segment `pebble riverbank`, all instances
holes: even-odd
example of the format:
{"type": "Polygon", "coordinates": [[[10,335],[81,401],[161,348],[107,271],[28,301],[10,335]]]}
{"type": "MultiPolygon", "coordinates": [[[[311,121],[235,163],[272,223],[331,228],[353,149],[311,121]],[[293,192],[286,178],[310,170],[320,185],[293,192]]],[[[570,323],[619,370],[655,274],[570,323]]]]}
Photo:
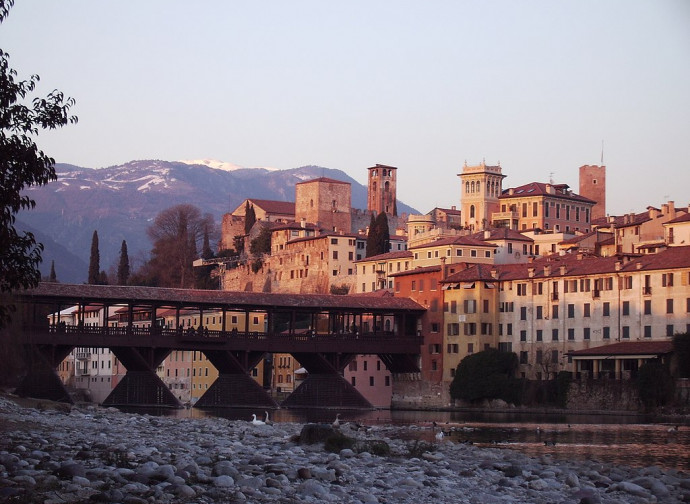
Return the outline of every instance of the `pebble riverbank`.
{"type": "Polygon", "coordinates": [[[515,503],[631,504],[690,502],[690,474],[656,468],[625,468],[593,462],[557,461],[548,457],[530,458],[510,450],[481,448],[444,439],[423,444],[409,440],[411,430],[431,427],[373,426],[366,430],[345,423],[338,429],[357,444],[334,454],[325,450],[324,443],[300,444],[301,423],[281,423],[257,426],[248,421],[231,421],[219,418],[184,419],[122,413],[112,408],[63,406],[49,409],[25,407],[0,396],[0,503],[114,503],[133,504],[156,503],[323,503],[445,503],[500,504],[515,503]],[[378,455],[382,448],[388,446],[391,452],[378,455]]]}

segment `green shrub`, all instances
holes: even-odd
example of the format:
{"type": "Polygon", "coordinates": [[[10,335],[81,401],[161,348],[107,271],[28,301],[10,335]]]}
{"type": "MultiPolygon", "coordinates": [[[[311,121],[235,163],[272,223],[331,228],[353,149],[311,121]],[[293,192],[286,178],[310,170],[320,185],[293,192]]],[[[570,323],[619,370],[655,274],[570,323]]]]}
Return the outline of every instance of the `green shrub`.
{"type": "Polygon", "coordinates": [[[650,411],[657,407],[664,406],[673,398],[674,392],[674,382],[666,366],[659,362],[647,362],[640,367],[637,382],[639,397],[646,411],[650,411]]]}
{"type": "Polygon", "coordinates": [[[458,366],[453,380],[450,387],[450,394],[453,399],[460,399],[470,402],[474,402],[485,399],[500,399],[519,405],[522,386],[520,380],[515,380],[514,375],[518,367],[518,359],[516,353],[500,351],[496,349],[488,349],[465,357],[458,366]]]}
{"type": "Polygon", "coordinates": [[[690,333],[684,333],[682,334],[676,334],[673,338],[673,348],[677,364],[678,378],[690,378],[690,333]]]}
{"type": "Polygon", "coordinates": [[[390,453],[390,446],[385,441],[379,440],[369,440],[357,444],[355,452],[356,451],[359,453],[363,452],[367,452],[377,456],[388,456],[390,453]]]}

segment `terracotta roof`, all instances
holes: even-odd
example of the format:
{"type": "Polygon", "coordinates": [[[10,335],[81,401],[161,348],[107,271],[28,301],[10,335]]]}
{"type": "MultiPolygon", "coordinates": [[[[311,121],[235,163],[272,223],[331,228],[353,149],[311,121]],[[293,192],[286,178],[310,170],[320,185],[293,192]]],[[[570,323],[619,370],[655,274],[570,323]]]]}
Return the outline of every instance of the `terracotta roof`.
{"type": "Polygon", "coordinates": [[[470,238],[475,239],[480,241],[501,240],[523,241],[532,243],[534,240],[515,230],[507,228],[494,228],[489,231],[489,237],[485,239],[483,231],[470,235],[470,238]]]}
{"type": "Polygon", "coordinates": [[[333,233],[324,233],[313,236],[310,236],[294,238],[287,241],[288,244],[292,244],[301,242],[321,240],[323,239],[335,237],[348,238],[359,238],[359,235],[349,233],[345,234],[333,233]]]}
{"type": "Polygon", "coordinates": [[[293,202],[280,201],[249,198],[248,200],[254,205],[264,210],[265,212],[274,214],[295,215],[295,203],[293,202]]]}
{"type": "Polygon", "coordinates": [[[432,265],[434,266],[417,267],[413,269],[397,272],[392,273],[387,276],[391,277],[397,277],[413,275],[429,273],[436,272],[440,272],[442,268],[440,265],[432,265]]]}
{"type": "Polygon", "coordinates": [[[664,225],[682,223],[686,222],[690,222],[690,212],[688,212],[665,223],[664,225]]]}
{"type": "Polygon", "coordinates": [[[438,207],[436,207],[429,212],[426,214],[428,215],[434,212],[434,211],[438,211],[443,212],[450,215],[461,215],[461,210],[457,209],[449,209],[438,207]]]}
{"type": "Polygon", "coordinates": [[[292,221],[285,223],[271,223],[273,224],[271,228],[274,231],[279,230],[300,229],[304,229],[315,230],[319,228],[313,223],[305,223],[303,226],[300,222],[292,221]]]}
{"type": "Polygon", "coordinates": [[[17,297],[32,302],[74,304],[81,302],[92,303],[125,304],[135,301],[140,305],[144,303],[153,303],[161,307],[179,306],[212,308],[216,307],[256,309],[270,309],[276,307],[288,307],[310,311],[321,309],[338,309],[360,311],[384,311],[391,310],[421,312],[426,309],[408,298],[374,298],[353,294],[343,296],[324,294],[287,294],[164,288],[136,286],[112,286],[52,283],[41,282],[36,288],[15,293],[17,297]]]}
{"type": "Polygon", "coordinates": [[[495,245],[469,236],[454,236],[452,237],[447,237],[443,238],[416,246],[409,248],[412,250],[416,250],[441,246],[456,245],[461,245],[478,247],[493,248],[498,247],[495,245]]]}
{"type": "Polygon", "coordinates": [[[667,354],[673,352],[673,341],[631,341],[629,342],[620,342],[597,347],[569,352],[568,355],[575,357],[580,356],[606,356],[629,355],[658,355],[667,354]]]}
{"type": "Polygon", "coordinates": [[[440,283],[453,283],[469,281],[497,281],[491,274],[491,271],[495,269],[495,267],[491,265],[465,263],[466,268],[460,271],[450,275],[440,283]]]}
{"type": "Polygon", "coordinates": [[[640,270],[646,271],[685,268],[690,267],[690,246],[679,246],[666,249],[657,253],[637,256],[631,254],[627,255],[628,259],[620,256],[601,257],[589,254],[570,253],[562,255],[553,255],[536,259],[530,263],[495,265],[500,281],[529,279],[529,269],[534,268],[534,279],[557,278],[563,276],[577,276],[634,272],[640,270]],[[543,274],[546,266],[550,267],[550,273],[548,277],[543,274]],[[565,265],[565,275],[561,275],[560,267],[565,265]],[[616,262],[620,262],[620,271],[616,270],[616,262]]]}
{"type": "Polygon", "coordinates": [[[383,261],[397,259],[408,258],[412,258],[413,256],[412,252],[405,250],[407,251],[395,251],[368,257],[354,262],[359,263],[364,262],[379,261],[383,261]]]}
{"type": "Polygon", "coordinates": [[[499,199],[522,198],[527,197],[540,196],[578,201],[585,203],[590,203],[594,204],[597,202],[574,193],[567,194],[563,192],[559,192],[559,190],[564,190],[569,187],[565,184],[549,184],[537,182],[532,182],[522,186],[506,189],[504,189],[499,199]],[[547,184],[557,189],[555,194],[548,193],[546,189],[547,184]],[[512,189],[513,194],[509,194],[512,189]]]}
{"type": "Polygon", "coordinates": [[[351,185],[350,182],[342,181],[330,178],[324,177],[318,177],[320,178],[316,178],[299,182],[296,185],[308,183],[319,182],[344,184],[351,185]]]}

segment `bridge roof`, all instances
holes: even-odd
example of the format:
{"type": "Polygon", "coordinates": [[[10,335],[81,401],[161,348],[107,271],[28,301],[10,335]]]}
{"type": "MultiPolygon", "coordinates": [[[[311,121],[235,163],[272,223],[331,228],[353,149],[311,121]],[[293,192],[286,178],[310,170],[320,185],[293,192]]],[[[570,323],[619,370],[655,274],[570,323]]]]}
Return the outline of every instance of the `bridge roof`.
{"type": "Polygon", "coordinates": [[[356,294],[346,295],[269,293],[163,288],[155,287],[70,284],[41,282],[36,288],[21,292],[17,296],[30,302],[73,304],[79,303],[128,304],[152,304],[157,306],[212,307],[226,307],[260,310],[283,308],[302,310],[340,310],[360,312],[424,312],[425,308],[409,298],[397,297],[376,297],[356,294]]]}

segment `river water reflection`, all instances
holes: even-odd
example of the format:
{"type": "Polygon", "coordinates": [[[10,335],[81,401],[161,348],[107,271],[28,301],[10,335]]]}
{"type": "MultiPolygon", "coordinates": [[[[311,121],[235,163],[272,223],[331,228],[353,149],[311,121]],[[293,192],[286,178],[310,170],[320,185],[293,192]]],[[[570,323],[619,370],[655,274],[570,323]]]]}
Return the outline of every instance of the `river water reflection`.
{"type": "MultiPolygon", "coordinates": [[[[534,457],[548,455],[560,459],[592,460],[633,467],[657,466],[667,469],[690,471],[690,422],[680,425],[655,422],[655,418],[638,415],[569,415],[481,412],[448,412],[375,410],[371,411],[341,411],[341,422],[353,421],[367,425],[385,424],[425,426],[429,429],[416,429],[401,433],[403,438],[421,438],[431,442],[434,438],[433,422],[446,433],[444,442],[461,442],[483,447],[515,450],[534,457]]],[[[122,409],[133,412],[168,415],[193,418],[220,417],[232,420],[250,420],[253,413],[263,419],[265,411],[233,408],[204,411],[195,409],[154,411],[138,409],[122,409]]],[[[290,410],[269,410],[270,419],[276,422],[332,422],[337,411],[320,409],[290,410]]]]}

